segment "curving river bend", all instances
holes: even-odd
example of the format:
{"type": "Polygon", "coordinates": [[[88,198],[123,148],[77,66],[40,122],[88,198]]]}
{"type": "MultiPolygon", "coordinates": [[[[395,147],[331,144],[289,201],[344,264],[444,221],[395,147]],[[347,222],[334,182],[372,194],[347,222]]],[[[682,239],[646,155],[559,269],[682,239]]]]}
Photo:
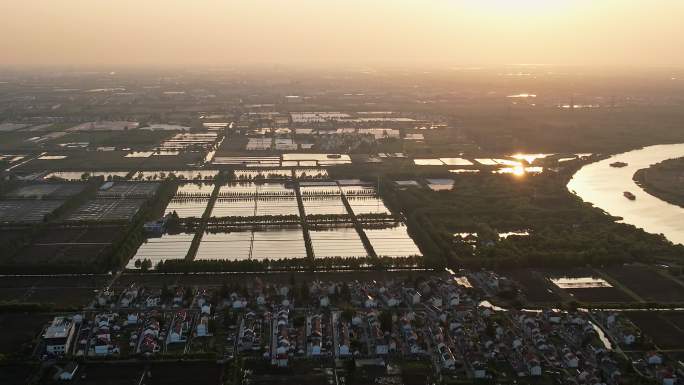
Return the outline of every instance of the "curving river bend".
{"type": "Polygon", "coordinates": [[[591,203],[612,215],[622,217],[624,222],[635,226],[651,233],[661,233],[674,243],[684,243],[684,208],[670,204],[645,192],[632,179],[634,173],[638,170],[668,159],[684,156],[684,144],[654,145],[612,156],[604,160],[586,165],[577,171],[566,187],[586,202],[591,203]],[[631,201],[623,196],[623,191],[631,191],[636,197],[636,201],[631,201]],[[609,165],[614,162],[626,162],[628,166],[621,168],[614,168],[609,165]]]}

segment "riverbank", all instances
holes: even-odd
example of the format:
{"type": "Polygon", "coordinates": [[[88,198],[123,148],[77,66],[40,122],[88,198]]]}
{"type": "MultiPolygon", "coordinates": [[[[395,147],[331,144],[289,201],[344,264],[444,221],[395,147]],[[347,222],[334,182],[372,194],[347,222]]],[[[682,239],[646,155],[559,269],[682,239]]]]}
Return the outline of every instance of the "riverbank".
{"type": "Polygon", "coordinates": [[[648,193],[658,198],[667,202],[684,208],[684,157],[680,158],[670,159],[639,170],[634,174],[633,179],[640,187],[648,193]]]}
{"type": "Polygon", "coordinates": [[[632,225],[652,234],[661,234],[674,244],[684,244],[684,223],[681,219],[684,213],[683,209],[648,193],[638,186],[633,179],[634,175],[638,170],[648,168],[652,165],[670,159],[680,158],[684,156],[684,144],[667,144],[646,147],[620,154],[614,155],[603,160],[586,165],[579,170],[568,183],[567,188],[583,200],[613,216],[622,218],[621,222],[632,225]],[[623,191],[628,191],[634,194],[636,200],[630,200],[623,196],[623,191]],[[615,162],[623,162],[628,165],[619,169],[609,165],[615,162]]]}

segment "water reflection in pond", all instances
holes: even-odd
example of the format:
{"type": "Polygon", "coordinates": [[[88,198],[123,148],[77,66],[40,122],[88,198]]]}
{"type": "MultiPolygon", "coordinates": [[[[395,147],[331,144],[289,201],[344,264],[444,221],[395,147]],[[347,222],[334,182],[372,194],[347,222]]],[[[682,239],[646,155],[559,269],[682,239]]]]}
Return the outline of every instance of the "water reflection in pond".
{"type": "Polygon", "coordinates": [[[194,260],[229,260],[299,258],[306,257],[306,252],[302,230],[298,225],[284,228],[272,228],[256,230],[242,230],[226,232],[210,233],[204,233],[194,260]]]}
{"type": "Polygon", "coordinates": [[[372,246],[378,256],[401,257],[417,255],[422,255],[420,251],[414,242],[408,234],[405,224],[397,224],[391,227],[372,228],[364,224],[364,231],[372,246]]]}
{"type": "Polygon", "coordinates": [[[347,226],[338,226],[326,228],[319,227],[309,231],[312,242],[315,258],[336,257],[365,257],[367,253],[356,230],[352,225],[347,226]]]}
{"type": "Polygon", "coordinates": [[[558,287],[562,289],[571,289],[594,288],[606,288],[613,287],[608,282],[601,278],[593,277],[561,277],[557,278],[551,278],[551,281],[558,287]]]}
{"type": "Polygon", "coordinates": [[[448,191],[452,189],[454,185],[454,180],[452,179],[426,179],[429,188],[434,191],[448,191]]]}
{"type": "Polygon", "coordinates": [[[49,179],[53,178],[71,181],[77,181],[81,180],[85,177],[102,177],[106,180],[115,179],[125,179],[129,173],[125,171],[119,172],[97,171],[78,171],[74,172],[53,172],[46,175],[43,179],[49,179]]]}
{"type": "Polygon", "coordinates": [[[148,258],[152,263],[153,267],[163,260],[180,259],[184,259],[190,247],[195,234],[187,233],[179,234],[165,234],[158,238],[150,238],[139,247],[134,257],[131,259],[126,267],[134,270],[136,261],[142,261],[148,258]]]}

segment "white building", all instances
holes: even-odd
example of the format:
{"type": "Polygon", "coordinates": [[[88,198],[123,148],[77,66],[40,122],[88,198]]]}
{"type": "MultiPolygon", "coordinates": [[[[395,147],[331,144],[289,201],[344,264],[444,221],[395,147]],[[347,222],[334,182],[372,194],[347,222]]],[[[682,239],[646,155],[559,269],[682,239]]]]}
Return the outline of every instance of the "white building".
{"type": "Polygon", "coordinates": [[[65,317],[55,317],[46,330],[43,336],[44,339],[46,352],[53,354],[60,355],[66,354],[68,352],[71,345],[75,329],[75,323],[65,317]]]}
{"type": "Polygon", "coordinates": [[[209,330],[208,317],[204,316],[202,317],[201,317],[200,321],[197,326],[197,337],[201,337],[209,335],[209,330]]]}

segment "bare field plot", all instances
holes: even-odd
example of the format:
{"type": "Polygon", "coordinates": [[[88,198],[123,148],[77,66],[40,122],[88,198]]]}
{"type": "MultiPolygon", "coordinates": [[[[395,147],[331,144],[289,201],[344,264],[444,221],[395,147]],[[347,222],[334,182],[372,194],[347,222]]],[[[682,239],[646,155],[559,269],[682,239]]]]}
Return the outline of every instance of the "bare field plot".
{"type": "Polygon", "coordinates": [[[65,200],[0,200],[0,221],[7,223],[33,223],[42,222],[47,215],[53,212],[64,204],[65,200]]]}
{"type": "Polygon", "coordinates": [[[518,270],[508,271],[503,274],[518,283],[523,294],[528,301],[535,303],[561,302],[561,297],[554,292],[553,284],[549,280],[545,279],[543,275],[539,273],[526,269],[524,270],[518,270]]]}
{"type": "Polygon", "coordinates": [[[145,201],[145,199],[125,198],[118,199],[96,198],[83,204],[75,212],[68,216],[67,221],[127,221],[131,220],[139,210],[145,201]]]}
{"type": "Polygon", "coordinates": [[[8,354],[22,351],[22,346],[31,342],[37,335],[42,328],[52,317],[47,314],[35,314],[28,316],[24,313],[5,313],[0,315],[0,354],[8,354]]]}
{"type": "Polygon", "coordinates": [[[667,319],[668,315],[663,312],[653,311],[636,311],[623,313],[641,329],[642,333],[650,337],[657,346],[661,349],[684,349],[684,330],[679,327],[675,324],[667,319]]]}
{"type": "Polygon", "coordinates": [[[80,183],[40,183],[20,187],[11,191],[5,195],[5,198],[14,199],[59,199],[68,198],[79,193],[84,189],[85,185],[80,183]]]}
{"type": "Polygon", "coordinates": [[[142,198],[154,196],[159,188],[161,184],[152,182],[148,183],[122,182],[114,182],[110,187],[108,183],[97,192],[98,197],[107,197],[111,198],[126,197],[142,197],[142,198]]]}
{"type": "Polygon", "coordinates": [[[684,287],[676,282],[644,266],[628,265],[623,266],[607,268],[603,270],[610,276],[642,298],[647,301],[658,302],[684,302],[684,287]]]}

